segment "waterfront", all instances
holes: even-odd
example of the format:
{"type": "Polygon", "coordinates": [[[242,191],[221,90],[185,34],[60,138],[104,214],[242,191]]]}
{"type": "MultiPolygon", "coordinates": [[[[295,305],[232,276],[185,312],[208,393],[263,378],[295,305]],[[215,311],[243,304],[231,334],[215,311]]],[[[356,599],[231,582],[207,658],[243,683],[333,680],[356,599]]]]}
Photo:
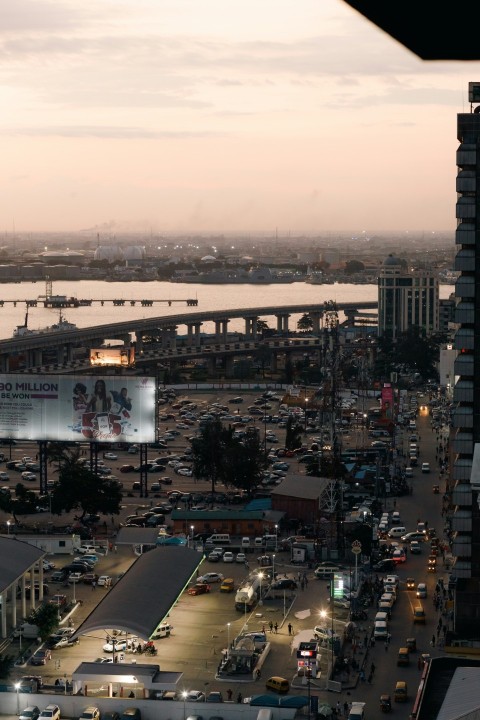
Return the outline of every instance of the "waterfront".
{"type": "MultiPolygon", "coordinates": [[[[80,299],[125,300],[127,304],[119,309],[110,302],[65,310],[65,317],[80,328],[116,322],[120,319],[131,320],[193,312],[186,304],[175,303],[171,305],[157,302],[152,307],[131,306],[128,301],[146,299],[157,300],[198,299],[198,311],[284,305],[321,303],[332,300],[337,302],[362,301],[376,301],[378,296],[377,285],[349,284],[336,284],[314,285],[304,282],[282,285],[200,285],[151,281],[147,282],[109,283],[102,281],[55,281],[52,294],[74,296],[80,299]]],[[[42,282],[4,284],[0,285],[0,300],[35,300],[45,294],[45,286],[42,282]]],[[[11,338],[16,326],[24,323],[26,310],[25,302],[20,302],[15,306],[9,301],[0,308],[0,338],[11,338]]],[[[57,321],[59,314],[58,310],[47,309],[40,305],[29,309],[28,326],[33,329],[45,327],[57,321]]],[[[244,332],[244,322],[240,319],[230,321],[229,331],[244,332]]],[[[441,285],[440,298],[448,298],[452,291],[452,285],[441,285]]],[[[292,316],[290,320],[290,329],[295,330],[298,317],[292,316]]],[[[205,323],[201,331],[212,332],[211,323],[205,323]]]]}

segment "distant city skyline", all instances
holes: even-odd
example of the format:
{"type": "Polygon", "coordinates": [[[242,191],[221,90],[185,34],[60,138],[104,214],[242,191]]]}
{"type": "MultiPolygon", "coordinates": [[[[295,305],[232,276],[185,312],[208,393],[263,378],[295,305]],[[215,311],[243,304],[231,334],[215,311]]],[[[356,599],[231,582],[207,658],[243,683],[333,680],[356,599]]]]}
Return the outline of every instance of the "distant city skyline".
{"type": "Polygon", "coordinates": [[[289,236],[347,232],[359,237],[391,232],[435,234],[455,231],[456,114],[469,111],[467,82],[480,80],[480,62],[423,62],[340,0],[273,1],[175,0],[3,0],[0,7],[1,79],[0,151],[2,156],[0,234],[48,232],[187,234],[232,233],[289,236]]]}

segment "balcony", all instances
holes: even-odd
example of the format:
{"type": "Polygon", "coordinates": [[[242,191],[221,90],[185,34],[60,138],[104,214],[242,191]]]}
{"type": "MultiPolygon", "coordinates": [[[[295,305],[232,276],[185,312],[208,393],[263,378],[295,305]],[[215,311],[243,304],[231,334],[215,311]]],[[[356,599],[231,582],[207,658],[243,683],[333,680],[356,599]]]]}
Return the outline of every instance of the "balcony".
{"type": "Polygon", "coordinates": [[[461,301],[456,307],[454,313],[454,322],[461,324],[468,324],[472,325],[474,321],[474,317],[475,313],[474,308],[474,304],[469,302],[461,301]]]}
{"type": "Polygon", "coordinates": [[[456,255],[454,263],[454,270],[464,272],[474,272],[475,268],[475,253],[474,249],[466,248],[461,248],[456,255]]]}
{"type": "Polygon", "coordinates": [[[474,360],[473,355],[466,353],[457,356],[454,362],[454,374],[464,379],[473,378],[474,376],[474,360]]]}
{"type": "Polygon", "coordinates": [[[454,453],[461,454],[466,454],[468,455],[473,454],[473,434],[466,432],[457,432],[451,439],[451,446],[454,453]]]}
{"type": "Polygon", "coordinates": [[[473,428],[473,408],[466,406],[458,406],[452,413],[452,421],[453,427],[458,429],[462,428],[469,429],[473,428]]]}
{"type": "Polygon", "coordinates": [[[476,206],[474,197],[460,197],[456,204],[456,218],[460,220],[465,220],[470,222],[474,222],[476,217],[476,206]]]}
{"type": "Polygon", "coordinates": [[[462,509],[456,509],[451,519],[451,527],[454,532],[467,533],[471,533],[472,529],[472,514],[470,510],[462,509]]]}
{"type": "Polygon", "coordinates": [[[473,403],[474,388],[473,381],[460,379],[455,385],[453,393],[453,402],[464,402],[473,403]]]}
{"type": "Polygon", "coordinates": [[[466,222],[462,222],[456,227],[455,240],[456,245],[476,245],[476,238],[475,225],[471,223],[466,222]]]}
{"type": "Polygon", "coordinates": [[[456,164],[459,168],[463,168],[464,166],[468,166],[472,167],[476,165],[477,159],[476,145],[473,143],[461,143],[458,148],[456,154],[456,164]]]}
{"type": "Polygon", "coordinates": [[[458,560],[454,565],[452,572],[453,575],[458,578],[468,578],[472,577],[471,562],[466,561],[462,560],[458,560]]]}
{"type": "Polygon", "coordinates": [[[454,462],[452,472],[452,479],[456,482],[470,482],[470,480],[472,469],[472,458],[457,458],[454,462]]]}
{"type": "Polygon", "coordinates": [[[461,327],[457,332],[454,339],[454,348],[459,351],[466,350],[474,350],[474,332],[472,328],[465,328],[461,327]]]}
{"type": "Polygon", "coordinates": [[[472,554],[472,550],[470,538],[467,536],[457,536],[452,544],[452,554],[457,558],[471,558],[472,554]]]}
{"type": "Polygon", "coordinates": [[[454,505],[467,508],[471,506],[472,500],[472,492],[470,484],[459,482],[454,488],[452,492],[452,502],[454,505]]]}
{"type": "Polygon", "coordinates": [[[456,183],[456,189],[457,193],[471,192],[476,192],[476,180],[475,171],[471,170],[462,170],[457,174],[456,183]]]}
{"type": "Polygon", "coordinates": [[[475,298],[475,285],[474,278],[470,276],[462,276],[458,278],[455,284],[455,296],[458,298],[475,298]]]}

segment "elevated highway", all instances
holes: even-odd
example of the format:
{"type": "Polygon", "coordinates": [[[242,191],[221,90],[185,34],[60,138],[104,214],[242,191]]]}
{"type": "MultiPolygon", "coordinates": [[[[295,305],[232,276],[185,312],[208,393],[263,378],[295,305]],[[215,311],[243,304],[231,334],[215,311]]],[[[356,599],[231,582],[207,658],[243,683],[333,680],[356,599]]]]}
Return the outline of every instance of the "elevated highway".
{"type": "MultiPolygon", "coordinates": [[[[270,340],[263,341],[258,326],[258,319],[275,319],[277,337],[271,342],[294,342],[298,349],[307,345],[306,339],[298,338],[288,340],[290,315],[308,314],[312,320],[311,342],[315,341],[323,329],[322,321],[326,309],[324,303],[313,305],[296,305],[185,313],[118,322],[63,332],[35,334],[0,341],[0,372],[12,371],[10,360],[14,355],[23,355],[23,369],[32,372],[57,372],[74,369],[81,372],[87,364],[76,359],[75,349],[100,347],[105,339],[117,339],[129,344],[133,339],[135,343],[137,362],[146,362],[150,360],[177,359],[227,353],[232,355],[256,349],[260,343],[270,345],[270,340]],[[244,332],[239,343],[228,342],[228,325],[231,319],[244,319],[244,332]],[[209,321],[215,325],[215,332],[207,339],[201,333],[201,326],[209,321]],[[180,326],[186,329],[185,337],[179,344],[177,331],[180,326]],[[46,364],[44,357],[48,350],[50,361],[46,364]],[[56,361],[50,360],[53,349],[56,361]]],[[[377,302],[336,303],[336,309],[345,315],[347,324],[354,324],[355,316],[361,316],[363,311],[377,308],[377,302]]]]}

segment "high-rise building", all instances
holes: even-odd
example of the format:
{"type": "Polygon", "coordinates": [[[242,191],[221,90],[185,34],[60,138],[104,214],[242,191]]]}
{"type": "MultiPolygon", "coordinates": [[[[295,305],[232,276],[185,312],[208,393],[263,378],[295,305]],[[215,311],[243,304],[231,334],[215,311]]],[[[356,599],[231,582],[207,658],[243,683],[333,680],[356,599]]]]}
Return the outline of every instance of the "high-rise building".
{"type": "Polygon", "coordinates": [[[470,83],[470,112],[457,115],[457,137],[460,144],[456,155],[457,173],[456,186],[457,194],[456,215],[457,221],[455,270],[461,271],[455,289],[456,306],[455,319],[457,326],[454,344],[457,355],[455,362],[454,406],[450,447],[452,455],[451,473],[453,513],[450,520],[452,536],[452,552],[455,559],[452,573],[457,579],[455,611],[455,629],[461,635],[469,637],[480,620],[480,512],[479,508],[480,474],[480,217],[479,205],[480,199],[478,180],[480,173],[480,97],[479,83],[470,83]]]}
{"type": "Polygon", "coordinates": [[[385,260],[381,268],[378,279],[378,310],[379,336],[386,336],[394,340],[401,334],[413,327],[418,327],[426,336],[439,331],[439,283],[436,274],[428,270],[418,270],[409,272],[405,267],[405,262],[390,254],[385,260]]]}

